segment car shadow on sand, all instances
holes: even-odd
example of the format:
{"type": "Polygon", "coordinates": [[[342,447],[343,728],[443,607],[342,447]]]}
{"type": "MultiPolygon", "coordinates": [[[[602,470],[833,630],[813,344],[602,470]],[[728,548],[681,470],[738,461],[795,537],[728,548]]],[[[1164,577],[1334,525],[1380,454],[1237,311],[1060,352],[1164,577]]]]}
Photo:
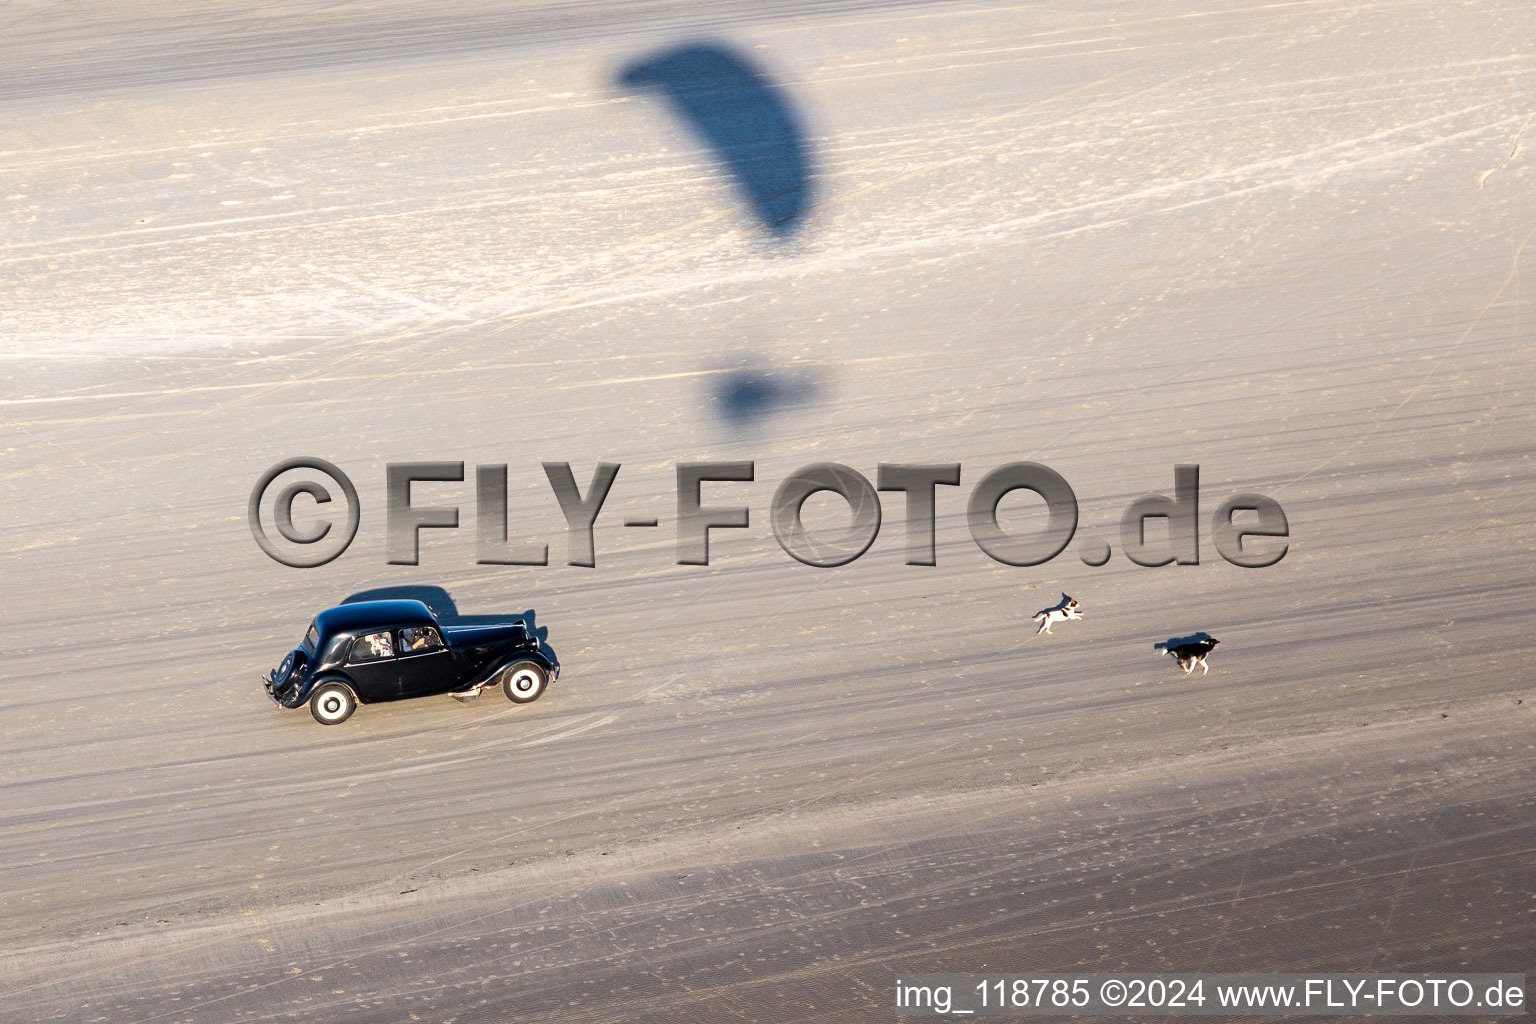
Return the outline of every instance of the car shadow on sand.
{"type": "Polygon", "coordinates": [[[426,605],[445,628],[461,626],[481,626],[511,623],[521,623],[532,637],[537,639],[544,654],[558,666],[560,659],[548,641],[548,628],[536,626],[536,610],[530,609],[519,613],[465,614],[460,611],[454,598],[441,586],[408,585],[369,589],[349,595],[341,603],[345,605],[368,601],[391,600],[417,600],[426,605]]]}

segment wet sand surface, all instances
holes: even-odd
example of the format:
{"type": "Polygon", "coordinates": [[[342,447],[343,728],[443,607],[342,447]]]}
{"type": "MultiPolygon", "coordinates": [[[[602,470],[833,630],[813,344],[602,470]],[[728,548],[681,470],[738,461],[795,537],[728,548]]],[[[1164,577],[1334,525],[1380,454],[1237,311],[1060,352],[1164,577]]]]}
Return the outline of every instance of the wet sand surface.
{"type": "MultiPolygon", "coordinates": [[[[1522,971],[1536,962],[1536,759],[1532,288],[1536,13],[1521,5],[1097,3],[1075,12],[1045,6],[459,7],[439,18],[384,1],[225,10],[19,8],[8,32],[0,251],[5,669],[0,684],[0,982],[7,1019],[81,1021],[885,1020],[901,971],[1522,971]],[[363,707],[339,729],[270,705],[259,683],[326,605],[373,592],[423,596],[467,620],[531,614],[563,670],[536,704],[434,698],[363,707]],[[757,224],[722,164],[659,103],[615,83],[628,62],[699,37],[747,55],[804,115],[815,203],[789,238],[757,224]],[[938,488],[936,566],[907,566],[903,498],[886,493],[881,533],[863,558],[834,570],[798,564],[774,542],[767,510],[780,480],[816,461],[846,463],[874,481],[880,462],[962,463],[961,486],[938,488]],[[245,503],[266,467],[298,454],[331,460],[357,483],[362,527],[346,554],[316,570],[279,566],[252,542],[245,503]],[[1019,459],[1045,463],[1070,481],[1081,506],[1076,539],[1055,561],[1026,569],[992,562],[970,538],[965,501],[986,472],[1019,459]],[[1175,464],[1200,465],[1201,564],[1144,569],[1123,557],[1118,518],[1138,495],[1172,492],[1175,464]],[[423,532],[420,566],[386,562],[385,465],[422,459],[466,462],[468,482],[416,485],[415,503],[459,505],[461,529],[423,532]],[[710,566],[677,565],[675,464],[753,459],[754,482],[706,484],[706,504],[750,506],[750,527],[712,533],[710,566]],[[1289,516],[1290,551],[1276,566],[1242,570],[1217,555],[1208,521],[1222,500],[1245,491],[1273,496],[1289,516]],[[510,538],[550,545],[549,567],[476,565],[473,466],[508,464],[510,538]],[[569,566],[565,524],[539,463],[568,461],[584,490],[597,461],[623,464],[596,524],[596,567],[569,566]],[[1204,629],[1222,640],[1206,674],[1185,675],[1152,644],[1204,629]],[[1038,638],[1029,617],[1067,593],[1086,613],[1038,638]],[[1100,537],[1115,549],[1107,566],[1083,563],[1100,537]]],[[[1000,510],[1007,529],[1039,529],[1039,505],[1014,494],[1000,510]]],[[[807,521],[841,525],[840,504],[824,494],[806,502],[807,521]]]]}

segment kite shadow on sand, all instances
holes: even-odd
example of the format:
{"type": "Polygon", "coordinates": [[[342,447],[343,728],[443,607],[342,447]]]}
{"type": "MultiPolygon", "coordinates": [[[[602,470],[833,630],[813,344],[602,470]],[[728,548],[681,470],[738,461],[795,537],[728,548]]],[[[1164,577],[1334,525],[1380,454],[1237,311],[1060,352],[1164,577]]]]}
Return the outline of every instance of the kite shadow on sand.
{"type": "Polygon", "coordinates": [[[824,384],[815,371],[807,368],[775,368],[762,366],[738,368],[722,372],[712,385],[719,415],[728,422],[737,426],[746,426],[771,414],[814,402],[819,396],[824,384]]]}
{"type": "MultiPolygon", "coordinates": [[[[814,175],[810,148],[802,120],[789,96],[744,54],[719,43],[694,41],[634,60],[619,71],[617,82],[623,88],[655,95],[719,161],[759,226],[775,241],[787,241],[801,229],[812,204],[814,175]]],[[[740,428],[814,398],[818,388],[806,375],[762,365],[710,376],[714,407],[724,421],[740,428]]]]}
{"type": "Polygon", "coordinates": [[[685,125],[723,164],[761,226],[777,239],[786,239],[797,231],[810,207],[812,184],[809,149],[803,126],[788,96],[746,58],[726,46],[713,43],[691,43],[654,54],[626,65],[618,74],[618,84],[627,89],[658,94],[685,125]]]}

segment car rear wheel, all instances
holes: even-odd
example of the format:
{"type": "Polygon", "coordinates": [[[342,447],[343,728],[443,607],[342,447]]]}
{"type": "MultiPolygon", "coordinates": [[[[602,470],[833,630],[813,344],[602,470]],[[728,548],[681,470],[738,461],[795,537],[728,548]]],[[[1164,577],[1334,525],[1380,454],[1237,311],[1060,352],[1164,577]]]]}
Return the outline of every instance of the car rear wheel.
{"type": "Polygon", "coordinates": [[[309,704],[312,715],[318,723],[325,725],[337,725],[347,720],[356,708],[356,699],[349,688],[339,683],[326,683],[317,688],[311,696],[309,704]]]}
{"type": "Polygon", "coordinates": [[[548,674],[540,664],[529,661],[521,661],[510,666],[504,671],[502,685],[507,698],[514,703],[529,703],[537,699],[544,691],[548,683],[548,674]]]}

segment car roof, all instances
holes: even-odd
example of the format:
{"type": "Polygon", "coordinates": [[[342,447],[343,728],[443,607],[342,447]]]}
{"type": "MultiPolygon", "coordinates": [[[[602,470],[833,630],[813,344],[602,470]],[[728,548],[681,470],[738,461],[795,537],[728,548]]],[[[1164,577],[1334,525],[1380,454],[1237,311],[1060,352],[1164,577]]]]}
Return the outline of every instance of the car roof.
{"type": "Polygon", "coordinates": [[[430,610],[423,602],[416,600],[382,600],[352,603],[326,609],[316,617],[315,624],[321,636],[327,636],[401,624],[436,621],[430,610]]]}

